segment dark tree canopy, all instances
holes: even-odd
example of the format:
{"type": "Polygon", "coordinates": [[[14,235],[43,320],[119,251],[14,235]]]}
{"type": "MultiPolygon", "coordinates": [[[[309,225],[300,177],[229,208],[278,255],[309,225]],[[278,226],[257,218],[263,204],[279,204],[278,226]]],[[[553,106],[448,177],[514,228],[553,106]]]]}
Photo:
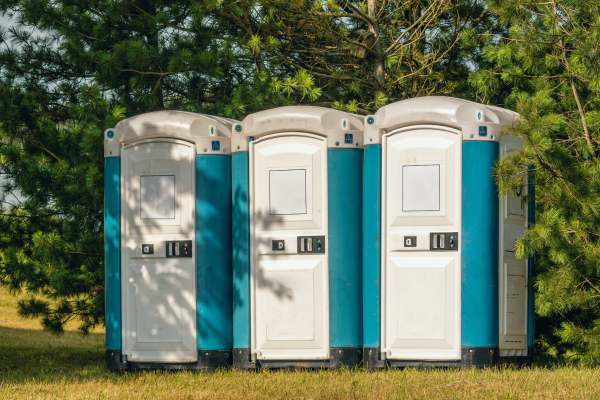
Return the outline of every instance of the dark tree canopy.
{"type": "Polygon", "coordinates": [[[239,29],[225,20],[230,13],[241,13],[241,8],[222,6],[218,2],[152,1],[0,1],[0,9],[13,15],[17,25],[0,32],[0,171],[6,179],[0,218],[0,281],[13,290],[24,289],[32,298],[19,304],[22,315],[41,318],[46,327],[59,332],[68,320],[78,318],[83,332],[102,322],[103,309],[102,196],[102,131],[124,117],[153,110],[168,108],[241,117],[247,109],[269,104],[269,95],[256,96],[256,92],[265,91],[253,68],[253,59],[241,40],[239,29]]]}
{"type": "Polygon", "coordinates": [[[307,101],[361,113],[369,113],[390,102],[411,97],[435,94],[468,96],[469,92],[466,77],[477,64],[480,46],[484,39],[481,35],[493,22],[481,1],[413,0],[361,1],[261,0],[259,8],[260,12],[252,13],[243,23],[248,33],[248,45],[256,56],[257,62],[272,75],[277,92],[298,93],[307,101]]]}

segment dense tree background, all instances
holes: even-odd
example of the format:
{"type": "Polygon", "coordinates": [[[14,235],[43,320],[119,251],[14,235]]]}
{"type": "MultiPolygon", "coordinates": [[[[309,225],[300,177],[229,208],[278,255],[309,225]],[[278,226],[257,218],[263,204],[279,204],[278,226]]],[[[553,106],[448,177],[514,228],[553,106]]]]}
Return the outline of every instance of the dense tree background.
{"type": "Polygon", "coordinates": [[[19,305],[22,315],[41,319],[46,327],[59,333],[67,321],[77,319],[83,332],[102,323],[104,270],[102,251],[102,131],[124,117],[159,109],[179,109],[241,118],[247,113],[274,106],[301,102],[329,106],[367,114],[390,102],[421,95],[445,94],[514,108],[525,117],[518,131],[526,140],[524,152],[499,166],[501,187],[508,190],[531,165],[537,173],[539,222],[517,246],[521,256],[536,254],[540,268],[536,283],[540,350],[555,360],[597,362],[600,331],[599,288],[599,172],[600,10],[594,1],[552,1],[548,2],[483,0],[379,0],[357,1],[327,0],[203,0],[199,1],[115,0],[0,0],[0,11],[14,15],[16,25],[0,30],[0,172],[6,178],[0,210],[0,284],[30,296],[19,305]]]}
{"type": "Polygon", "coordinates": [[[470,88],[465,77],[478,63],[481,45],[486,39],[481,34],[490,29],[494,20],[485,11],[484,2],[469,0],[397,0],[353,2],[349,1],[312,1],[262,0],[261,11],[248,20],[249,46],[263,65],[277,68],[268,68],[276,88],[288,93],[300,87],[307,100],[360,113],[369,113],[390,102],[400,99],[433,94],[469,96],[470,88]]]}
{"type": "Polygon", "coordinates": [[[502,28],[484,49],[485,58],[479,70],[471,75],[470,80],[477,89],[479,100],[503,103],[519,112],[523,118],[516,132],[525,138],[525,149],[499,166],[499,181],[505,190],[518,184],[530,166],[535,170],[537,218],[536,224],[517,245],[517,254],[536,256],[536,304],[539,349],[552,360],[593,364],[600,363],[600,5],[597,1],[566,0],[542,2],[527,0],[496,0],[489,3],[502,28]]]}
{"type": "Polygon", "coordinates": [[[46,328],[61,332],[65,322],[78,317],[84,332],[103,321],[102,197],[102,132],[122,118],[143,112],[165,108],[180,109],[241,117],[246,110],[268,105],[270,100],[253,68],[253,60],[235,26],[224,21],[227,15],[242,15],[248,9],[245,5],[226,7],[210,1],[0,1],[0,8],[13,14],[18,24],[0,33],[0,172],[7,178],[0,218],[0,281],[12,289],[26,291],[32,298],[19,304],[24,316],[41,317],[46,328]]]}

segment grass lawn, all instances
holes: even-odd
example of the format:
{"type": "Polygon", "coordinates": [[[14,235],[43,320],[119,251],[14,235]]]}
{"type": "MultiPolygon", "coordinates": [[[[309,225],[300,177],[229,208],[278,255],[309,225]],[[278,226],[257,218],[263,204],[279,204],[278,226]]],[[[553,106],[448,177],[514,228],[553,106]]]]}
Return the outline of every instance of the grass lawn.
{"type": "Polygon", "coordinates": [[[539,399],[557,398],[564,399],[600,399],[600,369],[574,369],[570,368],[550,369],[431,370],[393,370],[374,372],[359,370],[293,372],[289,371],[252,373],[232,371],[225,371],[212,374],[187,372],[183,373],[156,373],[152,372],[118,375],[106,372],[103,362],[103,335],[100,330],[84,338],[72,329],[60,337],[42,331],[37,321],[21,320],[16,313],[16,299],[0,288],[0,399],[130,399],[262,399],[266,398],[345,399],[350,398],[383,399],[391,398],[448,399],[461,398],[496,399],[516,398],[539,399]]]}

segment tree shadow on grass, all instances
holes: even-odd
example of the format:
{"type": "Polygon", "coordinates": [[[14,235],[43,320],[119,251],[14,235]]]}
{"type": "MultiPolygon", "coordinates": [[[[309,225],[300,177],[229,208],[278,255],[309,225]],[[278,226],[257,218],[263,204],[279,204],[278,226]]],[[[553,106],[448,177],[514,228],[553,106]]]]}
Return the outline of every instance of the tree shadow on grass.
{"type": "Polygon", "coordinates": [[[58,337],[46,331],[0,327],[0,383],[17,383],[34,380],[39,381],[55,381],[61,378],[69,380],[81,380],[105,377],[112,375],[105,369],[104,360],[103,335],[95,332],[83,338],[80,334],[70,332],[58,337]]]}

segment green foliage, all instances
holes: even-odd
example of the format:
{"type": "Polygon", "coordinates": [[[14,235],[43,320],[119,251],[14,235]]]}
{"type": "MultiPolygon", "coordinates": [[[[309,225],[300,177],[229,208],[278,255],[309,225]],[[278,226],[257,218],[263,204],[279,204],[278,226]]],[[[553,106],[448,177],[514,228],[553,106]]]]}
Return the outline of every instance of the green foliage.
{"type": "Polygon", "coordinates": [[[102,180],[102,155],[97,150],[102,147],[102,126],[112,126],[116,122],[96,87],[91,86],[44,88],[35,81],[21,87],[7,78],[0,86],[0,107],[4,116],[0,128],[3,134],[0,149],[0,169],[9,179],[6,184],[0,219],[0,280],[13,289],[26,289],[40,297],[22,303],[21,312],[27,316],[42,316],[45,327],[57,330],[70,319],[76,316],[82,321],[81,328],[84,333],[100,322],[103,299],[102,291],[103,271],[101,244],[102,193],[100,189],[102,180]],[[47,299],[61,300],[52,307],[47,299]]]}
{"type": "Polygon", "coordinates": [[[480,48],[484,38],[480,34],[493,24],[482,1],[411,0],[371,1],[258,0],[253,5],[252,10],[243,21],[249,47],[257,57],[257,62],[266,67],[275,81],[273,88],[276,94],[282,94],[291,101],[310,102],[360,113],[369,113],[390,102],[420,95],[441,94],[468,96],[470,88],[464,79],[480,58],[480,48]],[[268,47],[263,44],[272,39],[277,44],[268,47]],[[305,74],[308,79],[297,75],[305,74]]]}
{"type": "MultiPolygon", "coordinates": [[[[124,117],[157,109],[170,108],[240,117],[248,111],[271,104],[276,97],[267,74],[257,72],[253,52],[246,51],[246,38],[231,20],[243,14],[244,4],[213,1],[110,1],[106,0],[74,1],[0,0],[0,12],[11,12],[18,23],[8,31],[3,28],[0,33],[0,172],[4,176],[0,213],[0,282],[14,291],[23,291],[32,296],[19,304],[21,315],[41,319],[45,327],[60,333],[66,322],[77,318],[84,333],[103,321],[104,285],[102,207],[103,167],[102,132],[124,117]]],[[[295,79],[301,92],[312,99],[319,90],[311,86],[305,94],[310,79],[300,73],[295,79]]]]}
{"type": "Polygon", "coordinates": [[[537,222],[516,245],[519,256],[534,256],[536,260],[536,310],[540,317],[538,325],[540,350],[555,360],[596,364],[600,362],[600,127],[600,98],[597,94],[600,75],[600,4],[596,1],[565,0],[546,2],[514,0],[494,0],[489,3],[502,28],[492,36],[483,51],[485,67],[471,75],[470,82],[475,88],[481,101],[503,104],[518,111],[523,116],[515,132],[524,138],[525,144],[523,151],[501,163],[498,172],[501,188],[506,191],[519,184],[530,166],[535,170],[537,222]]]}

